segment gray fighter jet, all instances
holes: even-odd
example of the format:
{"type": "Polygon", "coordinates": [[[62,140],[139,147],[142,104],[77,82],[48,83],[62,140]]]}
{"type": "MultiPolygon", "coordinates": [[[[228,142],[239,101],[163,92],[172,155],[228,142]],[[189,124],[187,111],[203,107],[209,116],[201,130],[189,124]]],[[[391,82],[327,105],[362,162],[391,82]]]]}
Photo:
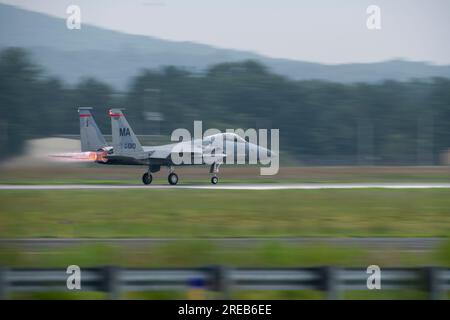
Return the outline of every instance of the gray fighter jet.
{"type": "Polygon", "coordinates": [[[79,107],[81,148],[82,154],[89,159],[97,163],[109,165],[138,165],[147,166],[148,170],[142,175],[142,182],[147,185],[152,183],[152,173],[156,173],[163,167],[168,167],[168,182],[172,185],[176,185],[179,179],[174,168],[181,165],[210,165],[211,183],[217,185],[219,168],[221,164],[229,162],[236,163],[236,159],[243,156],[246,160],[251,152],[255,152],[260,159],[271,157],[274,153],[264,147],[248,142],[235,133],[220,133],[193,140],[158,146],[142,146],[125,117],[121,109],[111,109],[109,113],[112,127],[112,145],[108,144],[99,129],[91,113],[91,108],[79,107]],[[174,161],[175,156],[190,160],[181,163],[174,161]],[[246,154],[239,154],[239,150],[243,150],[246,154]],[[221,140],[222,144],[213,143],[221,140]],[[220,144],[224,147],[216,147],[220,144]],[[231,153],[232,157],[227,157],[231,153]]]}

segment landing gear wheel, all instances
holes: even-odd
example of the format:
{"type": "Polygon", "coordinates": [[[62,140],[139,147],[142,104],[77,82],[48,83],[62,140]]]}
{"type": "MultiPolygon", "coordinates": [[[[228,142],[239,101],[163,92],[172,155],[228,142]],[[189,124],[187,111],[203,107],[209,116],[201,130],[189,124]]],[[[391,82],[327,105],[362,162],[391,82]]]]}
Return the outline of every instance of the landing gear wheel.
{"type": "Polygon", "coordinates": [[[142,182],[146,185],[147,185],[151,184],[152,180],[152,175],[149,173],[147,172],[143,174],[142,178],[142,182]]]}
{"type": "Polygon", "coordinates": [[[217,184],[218,182],[218,177],[217,176],[213,176],[211,179],[211,183],[213,184],[217,184]]]}
{"type": "Polygon", "coordinates": [[[176,185],[178,182],[178,178],[177,174],[173,173],[170,173],[168,177],[168,180],[169,184],[174,185],[176,185]]]}

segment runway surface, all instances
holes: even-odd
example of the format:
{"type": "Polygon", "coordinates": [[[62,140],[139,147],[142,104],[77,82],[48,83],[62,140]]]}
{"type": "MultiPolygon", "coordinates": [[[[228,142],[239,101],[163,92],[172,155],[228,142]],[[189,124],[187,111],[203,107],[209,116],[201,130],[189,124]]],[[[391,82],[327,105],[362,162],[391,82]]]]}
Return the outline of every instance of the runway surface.
{"type": "Polygon", "coordinates": [[[124,185],[81,184],[49,185],[0,185],[0,190],[62,190],[85,189],[89,190],[94,189],[180,189],[204,189],[227,190],[281,190],[298,189],[303,190],[326,189],[358,189],[371,188],[394,189],[420,189],[443,188],[450,188],[450,183],[331,183],[314,183],[262,183],[260,184],[235,184],[201,185],[187,185],[182,184],[174,186],[168,185],[151,185],[147,186],[143,185],[124,185]]]}
{"type": "Polygon", "coordinates": [[[0,239],[0,246],[8,247],[12,246],[30,250],[45,248],[63,247],[86,244],[104,244],[129,247],[163,245],[181,241],[186,242],[192,241],[197,242],[206,241],[224,247],[250,247],[260,245],[272,241],[279,243],[290,245],[315,245],[320,244],[324,245],[361,247],[373,249],[385,249],[387,248],[394,249],[420,251],[426,251],[434,249],[444,241],[444,238],[404,238],[382,237],[343,238],[325,237],[282,237],[272,238],[269,237],[265,238],[189,238],[185,239],[175,238],[104,238],[100,239],[88,238],[42,238],[8,239],[0,239]]]}

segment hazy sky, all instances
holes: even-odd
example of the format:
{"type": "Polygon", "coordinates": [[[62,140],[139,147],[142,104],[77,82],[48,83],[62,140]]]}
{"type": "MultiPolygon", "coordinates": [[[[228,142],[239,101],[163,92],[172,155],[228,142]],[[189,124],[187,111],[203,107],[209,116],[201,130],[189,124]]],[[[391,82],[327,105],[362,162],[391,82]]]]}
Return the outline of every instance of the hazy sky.
{"type": "Polygon", "coordinates": [[[227,48],[247,50],[270,56],[326,63],[370,62],[396,58],[402,58],[418,61],[427,61],[439,64],[450,64],[450,0],[313,0],[309,1],[291,0],[94,0],[0,0],[0,2],[10,4],[60,17],[67,18],[66,9],[69,4],[80,5],[83,23],[90,24],[129,33],[147,35],[179,41],[192,41],[227,48]],[[370,4],[378,5],[381,9],[381,30],[368,30],[366,26],[367,15],[366,10],[370,4]]]}

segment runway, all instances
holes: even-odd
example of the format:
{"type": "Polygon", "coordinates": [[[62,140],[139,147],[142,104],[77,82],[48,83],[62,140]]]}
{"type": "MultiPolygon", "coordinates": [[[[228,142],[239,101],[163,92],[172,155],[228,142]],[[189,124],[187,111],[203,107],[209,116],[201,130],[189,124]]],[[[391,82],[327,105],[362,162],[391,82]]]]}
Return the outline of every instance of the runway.
{"type": "Polygon", "coordinates": [[[44,248],[51,248],[90,244],[104,244],[127,247],[150,246],[164,245],[176,242],[199,242],[206,241],[224,247],[254,247],[269,242],[275,242],[287,245],[326,245],[354,247],[362,247],[372,249],[379,249],[383,250],[387,248],[394,249],[420,251],[426,251],[434,249],[445,240],[442,238],[410,238],[378,237],[338,238],[334,237],[268,237],[264,238],[260,237],[244,238],[138,238],[37,238],[0,239],[0,246],[14,247],[18,247],[29,250],[34,250],[44,248]]]}
{"type": "Polygon", "coordinates": [[[229,184],[207,185],[194,185],[182,184],[174,186],[162,184],[160,185],[130,185],[124,184],[118,185],[96,184],[85,184],[43,185],[0,185],[0,190],[84,190],[133,189],[144,189],[148,190],[157,189],[185,189],[228,190],[295,190],[293,189],[304,190],[331,189],[361,189],[370,188],[393,189],[431,189],[435,188],[446,189],[450,188],[450,183],[261,183],[259,184],[229,184]]]}

